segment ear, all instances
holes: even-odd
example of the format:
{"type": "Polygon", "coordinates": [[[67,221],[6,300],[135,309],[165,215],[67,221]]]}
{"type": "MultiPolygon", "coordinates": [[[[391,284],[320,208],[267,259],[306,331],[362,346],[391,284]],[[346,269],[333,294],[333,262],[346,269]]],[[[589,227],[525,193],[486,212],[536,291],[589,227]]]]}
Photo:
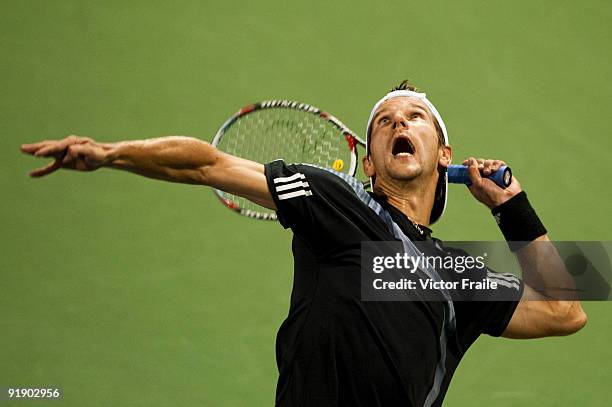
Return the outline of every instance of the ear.
{"type": "Polygon", "coordinates": [[[440,151],[439,160],[438,164],[443,167],[446,168],[450,165],[452,157],[452,147],[449,145],[445,145],[440,148],[440,151]]]}
{"type": "Polygon", "coordinates": [[[369,178],[373,177],[375,174],[375,169],[373,164],[370,159],[370,155],[363,157],[362,164],[363,162],[363,168],[365,175],[369,178]]]}

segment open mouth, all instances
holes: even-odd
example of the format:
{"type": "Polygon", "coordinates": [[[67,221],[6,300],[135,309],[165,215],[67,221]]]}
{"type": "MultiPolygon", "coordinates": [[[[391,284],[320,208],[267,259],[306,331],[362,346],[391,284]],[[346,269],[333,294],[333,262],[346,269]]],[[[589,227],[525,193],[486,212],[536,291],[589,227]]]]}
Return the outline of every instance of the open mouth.
{"type": "Polygon", "coordinates": [[[415,151],[415,148],[407,137],[399,137],[395,139],[392,150],[392,154],[397,157],[413,155],[415,151]]]}

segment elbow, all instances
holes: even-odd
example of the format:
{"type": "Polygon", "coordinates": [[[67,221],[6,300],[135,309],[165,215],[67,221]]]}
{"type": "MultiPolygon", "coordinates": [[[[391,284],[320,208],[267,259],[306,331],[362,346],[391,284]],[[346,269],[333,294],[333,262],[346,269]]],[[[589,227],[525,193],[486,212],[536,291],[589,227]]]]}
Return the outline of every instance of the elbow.
{"type": "Polygon", "coordinates": [[[588,323],[588,318],[578,301],[573,301],[568,304],[563,304],[560,308],[562,309],[555,311],[557,322],[557,328],[554,335],[563,336],[574,334],[583,328],[588,323]]]}
{"type": "Polygon", "coordinates": [[[569,329],[568,334],[572,334],[577,332],[582,329],[586,325],[588,321],[588,317],[584,311],[581,307],[578,308],[580,308],[575,317],[574,317],[570,327],[572,329],[569,329]]]}
{"type": "Polygon", "coordinates": [[[577,332],[583,328],[586,324],[588,320],[586,313],[584,311],[580,311],[577,315],[567,319],[558,333],[559,336],[564,336],[571,335],[577,332]]]}

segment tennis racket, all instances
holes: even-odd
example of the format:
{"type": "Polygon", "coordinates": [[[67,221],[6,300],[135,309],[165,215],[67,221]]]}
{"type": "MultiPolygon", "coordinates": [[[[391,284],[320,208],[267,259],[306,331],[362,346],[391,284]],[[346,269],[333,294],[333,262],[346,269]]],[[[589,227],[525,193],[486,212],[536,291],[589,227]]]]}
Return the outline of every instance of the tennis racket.
{"type": "MultiPolygon", "coordinates": [[[[365,146],[365,142],[334,116],[315,107],[304,103],[284,100],[271,100],[245,106],[225,122],[217,132],[212,142],[213,146],[229,154],[261,163],[266,163],[280,158],[289,163],[307,163],[329,168],[355,176],[358,164],[358,145],[365,146]]],[[[275,212],[256,204],[246,199],[214,188],[214,193],[224,205],[242,215],[256,219],[277,220],[275,212]]]]}
{"type": "MultiPolygon", "coordinates": [[[[358,164],[358,146],[365,148],[365,142],[338,119],[332,115],[308,104],[285,100],[270,100],[245,106],[227,120],[217,132],[212,142],[213,146],[229,154],[264,164],[281,158],[288,163],[307,163],[329,168],[355,176],[358,164]]],[[[278,219],[275,212],[254,203],[245,198],[213,188],[214,193],[225,206],[242,215],[256,219],[271,220],[278,219]]],[[[470,184],[466,166],[458,165],[451,165],[448,170],[448,179],[449,183],[470,184]]],[[[509,186],[512,176],[510,168],[505,167],[487,176],[503,188],[509,186]]],[[[363,180],[364,186],[369,188],[369,180],[363,180]]]]}
{"type": "MultiPolygon", "coordinates": [[[[471,182],[468,172],[468,167],[463,165],[449,165],[447,173],[448,173],[448,183],[464,184],[470,186],[471,182]]],[[[484,177],[492,180],[500,187],[504,189],[508,187],[511,183],[512,177],[512,172],[509,166],[501,166],[498,170],[484,177]]]]}

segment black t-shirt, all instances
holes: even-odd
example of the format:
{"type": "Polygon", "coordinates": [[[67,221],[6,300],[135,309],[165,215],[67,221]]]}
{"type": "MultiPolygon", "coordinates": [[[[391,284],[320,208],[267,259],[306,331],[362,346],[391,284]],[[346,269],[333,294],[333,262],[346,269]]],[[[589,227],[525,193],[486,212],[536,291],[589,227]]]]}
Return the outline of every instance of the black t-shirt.
{"type": "MultiPolygon", "coordinates": [[[[454,314],[454,329],[449,331],[445,319],[448,315],[449,305],[442,301],[361,301],[361,241],[398,241],[382,217],[372,209],[372,205],[381,206],[409,240],[434,240],[428,228],[415,226],[398,210],[379,197],[357,190],[355,180],[334,172],[305,164],[288,165],[280,160],[265,165],[268,186],[275,202],[280,223],[293,231],[294,279],[289,314],[278,331],[276,352],[279,375],[276,398],[277,406],[440,406],[451,378],[462,356],[481,333],[498,336],[505,330],[522,294],[523,286],[519,279],[509,287],[517,301],[495,302],[451,301],[454,314]]],[[[471,279],[484,277],[470,272],[471,279]]]]}

